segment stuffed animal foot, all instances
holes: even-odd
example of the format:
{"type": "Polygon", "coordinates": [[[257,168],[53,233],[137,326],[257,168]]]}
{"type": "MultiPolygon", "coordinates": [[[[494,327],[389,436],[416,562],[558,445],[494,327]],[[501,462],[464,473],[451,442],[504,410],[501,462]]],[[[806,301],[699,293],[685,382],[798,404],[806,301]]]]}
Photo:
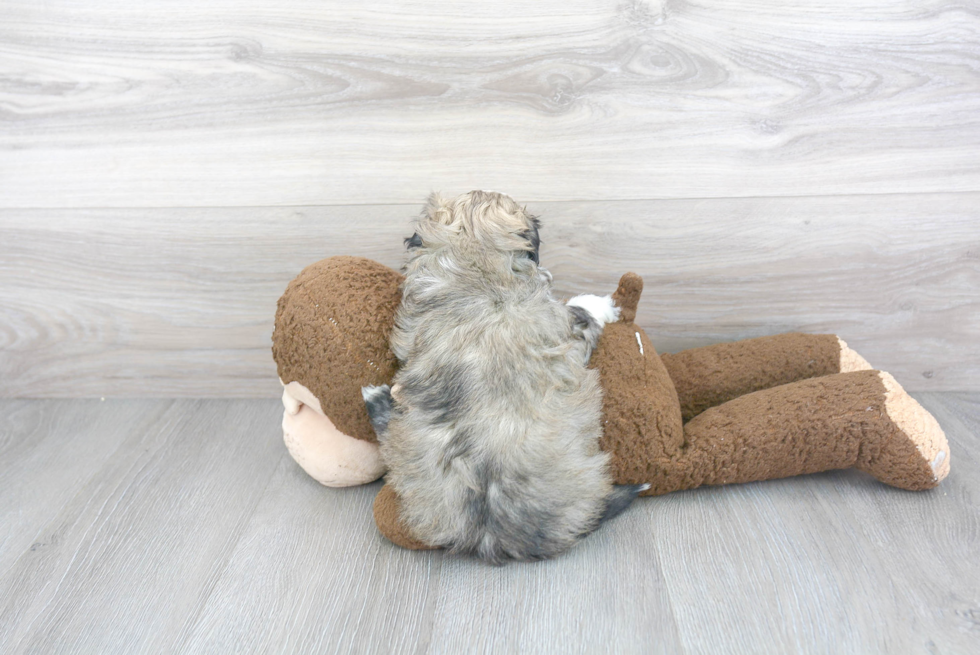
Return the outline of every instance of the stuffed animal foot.
{"type": "Polygon", "coordinates": [[[354,438],[341,432],[324,413],[318,399],[303,385],[295,381],[283,386],[283,398],[284,410],[282,427],[284,441],[291,456],[308,474],[322,484],[333,487],[343,487],[363,484],[374,481],[383,475],[385,468],[376,443],[354,438]]]}
{"type": "Polygon", "coordinates": [[[886,372],[865,370],[813,378],[752,393],[704,411],[684,426],[685,444],[669,459],[651,462],[648,471],[652,495],[701,486],[764,480],[852,467],[867,472],[885,484],[908,490],[921,490],[935,487],[949,472],[950,455],[945,435],[935,419],[886,372]]]}
{"type": "Polygon", "coordinates": [[[375,499],[373,507],[373,511],[375,522],[381,534],[393,543],[401,547],[412,550],[438,549],[437,547],[428,545],[414,538],[400,516],[401,509],[398,496],[391,486],[386,484],[381,489],[375,499]]]}
{"type": "Polygon", "coordinates": [[[868,448],[858,460],[857,467],[869,473],[884,483],[901,488],[913,490],[926,489],[936,486],[948,475],[950,467],[949,447],[944,433],[935,418],[907,393],[888,372],[878,372],[885,391],[885,411],[897,430],[890,435],[890,440],[881,442],[878,449],[868,448]]]}

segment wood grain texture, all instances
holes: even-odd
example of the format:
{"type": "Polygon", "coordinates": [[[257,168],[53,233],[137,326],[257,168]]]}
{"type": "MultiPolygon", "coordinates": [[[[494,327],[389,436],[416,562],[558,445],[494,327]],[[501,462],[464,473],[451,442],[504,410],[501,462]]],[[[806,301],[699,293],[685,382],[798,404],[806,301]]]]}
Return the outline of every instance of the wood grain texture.
{"type": "Polygon", "coordinates": [[[219,0],[148,3],[10,0],[0,8],[0,205],[7,207],[231,206],[411,202],[430,187],[456,192],[477,188],[498,188],[528,200],[624,199],[976,191],[980,186],[980,14],[975,2],[867,0],[702,2],[555,0],[535,2],[384,2],[219,0]]]}
{"type": "MultiPolygon", "coordinates": [[[[566,554],[552,561],[494,567],[436,552],[409,552],[393,546],[378,535],[369,509],[379,484],[346,489],[321,488],[285,455],[278,430],[279,406],[276,401],[0,401],[4,469],[38,475],[37,495],[49,489],[62,498],[56,512],[28,512],[19,530],[38,535],[36,544],[6,542],[0,572],[0,648],[1,652],[142,653],[146,652],[397,653],[523,652],[546,653],[970,653],[975,649],[980,621],[980,566],[974,553],[979,536],[980,396],[975,392],[915,394],[947,430],[953,459],[951,474],[936,490],[914,493],[888,488],[853,470],[759,483],[700,489],[642,500],[566,554]],[[42,470],[52,460],[15,444],[64,442],[69,451],[77,438],[121,445],[99,470],[65,496],[42,470]]],[[[7,508],[20,496],[7,485],[0,487],[0,507],[7,508]]]]}
{"type": "Polygon", "coordinates": [[[307,477],[293,462],[285,460],[203,612],[187,647],[187,652],[378,653],[544,652],[567,653],[593,652],[602,643],[615,652],[677,653],[680,646],[653,543],[626,543],[630,522],[624,521],[588,539],[589,545],[553,561],[493,568],[439,553],[406,551],[392,546],[377,533],[370,508],[380,484],[348,489],[324,489],[307,477]]]}
{"type": "MultiPolygon", "coordinates": [[[[553,273],[559,295],[611,292],[622,273],[631,269],[646,278],[637,321],[663,353],[717,342],[796,330],[838,333],[875,366],[891,372],[910,390],[969,390],[980,386],[980,193],[885,196],[549,203],[528,205],[544,219],[542,261],[553,273]]],[[[398,268],[417,205],[307,208],[66,210],[0,210],[0,396],[40,397],[163,396],[222,397],[271,396],[279,392],[270,347],[275,303],[287,284],[305,265],[334,254],[364,255],[398,268]]]]}
{"type": "Polygon", "coordinates": [[[150,429],[159,420],[168,403],[162,401],[145,400],[116,406],[117,411],[108,411],[101,402],[81,401],[69,403],[54,401],[3,403],[0,413],[0,570],[5,570],[26,550],[34,551],[54,545],[40,538],[38,528],[56,517],[65,505],[94,477],[100,474],[107,460],[115,455],[124,445],[131,432],[150,429]]]}
{"type": "MultiPolygon", "coordinates": [[[[126,437],[92,477],[49,517],[35,512],[30,525],[20,528],[35,538],[0,575],[0,652],[171,652],[194,622],[283,453],[278,418],[267,403],[258,405],[251,401],[213,401],[206,406],[191,401],[77,402],[38,405],[43,414],[65,415],[53,425],[47,439],[72,451],[99,442],[90,432],[101,428],[126,437]],[[133,413],[150,410],[134,421],[133,413]]],[[[23,485],[32,473],[39,486],[30,488],[36,495],[54,491],[46,461],[16,458],[12,464],[23,471],[23,485]]],[[[21,507],[16,489],[2,488],[0,500],[4,507],[21,507]]]]}

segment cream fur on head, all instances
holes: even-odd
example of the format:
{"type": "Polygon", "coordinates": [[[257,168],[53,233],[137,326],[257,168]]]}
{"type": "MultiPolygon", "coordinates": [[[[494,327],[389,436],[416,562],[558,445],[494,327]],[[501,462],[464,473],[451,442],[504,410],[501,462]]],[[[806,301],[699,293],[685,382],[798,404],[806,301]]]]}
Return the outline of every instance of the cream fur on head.
{"type": "Polygon", "coordinates": [[[537,243],[527,239],[530,232],[537,234],[538,222],[510,197],[500,193],[484,191],[473,191],[451,199],[446,199],[436,192],[429,195],[422,217],[417,223],[416,232],[429,249],[452,245],[456,249],[468,248],[474,253],[489,247],[495,252],[530,251],[537,248],[537,243]],[[465,234],[470,238],[457,238],[465,234]]]}

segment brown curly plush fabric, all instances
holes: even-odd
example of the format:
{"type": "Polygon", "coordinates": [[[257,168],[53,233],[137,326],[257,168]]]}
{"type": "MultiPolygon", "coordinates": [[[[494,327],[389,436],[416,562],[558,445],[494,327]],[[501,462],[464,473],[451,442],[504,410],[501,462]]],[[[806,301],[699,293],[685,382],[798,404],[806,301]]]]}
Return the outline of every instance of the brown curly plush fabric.
{"type": "MultiPolygon", "coordinates": [[[[676,391],[664,365],[644,331],[633,323],[642,287],[642,278],[632,273],[623,276],[613,297],[621,311],[621,321],[607,324],[589,365],[598,370],[603,391],[603,436],[600,442],[602,450],[611,453],[611,470],[616,484],[649,483],[660,475],[656,465],[681,448],[684,438],[681,412],[676,391]]],[[[655,493],[651,488],[644,495],[655,493]]]]}
{"type": "Polygon", "coordinates": [[[722,343],[661,356],[677,392],[684,422],[689,420],[707,409],[752,392],[796,381],[840,372],[840,342],[835,334],[815,335],[799,333],[788,333],[728,343],[722,343]]]}
{"type": "Polygon", "coordinates": [[[361,386],[389,383],[395,373],[396,361],[388,345],[396,310],[401,300],[400,285],[403,277],[388,267],[368,259],[355,257],[331,257],[307,267],[288,286],[278,303],[273,336],[273,354],[282,383],[297,381],[305,386],[319,399],[323,411],[340,431],[352,437],[372,442],[377,441],[361,396],[361,386]]]}
{"type": "Polygon", "coordinates": [[[401,511],[399,498],[391,486],[385,484],[376,496],[373,507],[373,515],[380,532],[393,543],[404,548],[412,550],[437,549],[412,537],[400,516],[401,511]]]}
{"type": "Polygon", "coordinates": [[[700,486],[757,481],[853,467],[871,474],[880,481],[906,490],[920,490],[936,486],[939,480],[907,434],[895,424],[886,411],[886,390],[879,371],[867,370],[814,378],[751,393],[705,411],[685,425],[686,445],[672,460],[658,463],[666,472],[667,484],[658,490],[663,493],[700,486]]]}

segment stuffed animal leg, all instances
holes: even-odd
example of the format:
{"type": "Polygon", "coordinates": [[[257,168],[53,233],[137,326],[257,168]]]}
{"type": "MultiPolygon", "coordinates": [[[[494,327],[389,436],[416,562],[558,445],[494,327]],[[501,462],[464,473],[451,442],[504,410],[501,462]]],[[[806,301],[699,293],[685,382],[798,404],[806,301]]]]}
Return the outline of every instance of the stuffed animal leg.
{"type": "Polygon", "coordinates": [[[939,424],[886,372],[863,370],[808,379],[751,393],[704,411],[684,426],[685,443],[671,455],[651,461],[646,472],[637,476],[651,485],[650,494],[660,494],[693,487],[765,480],[838,469],[858,468],[886,484],[906,490],[921,490],[935,487],[949,473],[949,448],[939,424]]]}
{"type": "Polygon", "coordinates": [[[872,369],[868,362],[836,335],[822,334],[787,333],[691,349],[674,354],[662,354],[661,358],[676,389],[685,422],[707,409],[752,392],[810,378],[845,372],[872,369]]]}
{"type": "Polygon", "coordinates": [[[870,366],[834,335],[787,334],[701,348],[659,358],[643,331],[632,324],[643,283],[637,275],[624,275],[614,297],[621,307],[622,321],[608,325],[590,364],[599,370],[604,392],[604,434],[601,448],[612,455],[611,464],[616,483],[650,483],[646,496],[704,485],[752,481],[855,466],[896,487],[919,490],[937,485],[949,470],[949,449],[939,424],[889,374],[870,370],[870,366]],[[692,419],[685,424],[681,406],[686,401],[692,419]]]}

